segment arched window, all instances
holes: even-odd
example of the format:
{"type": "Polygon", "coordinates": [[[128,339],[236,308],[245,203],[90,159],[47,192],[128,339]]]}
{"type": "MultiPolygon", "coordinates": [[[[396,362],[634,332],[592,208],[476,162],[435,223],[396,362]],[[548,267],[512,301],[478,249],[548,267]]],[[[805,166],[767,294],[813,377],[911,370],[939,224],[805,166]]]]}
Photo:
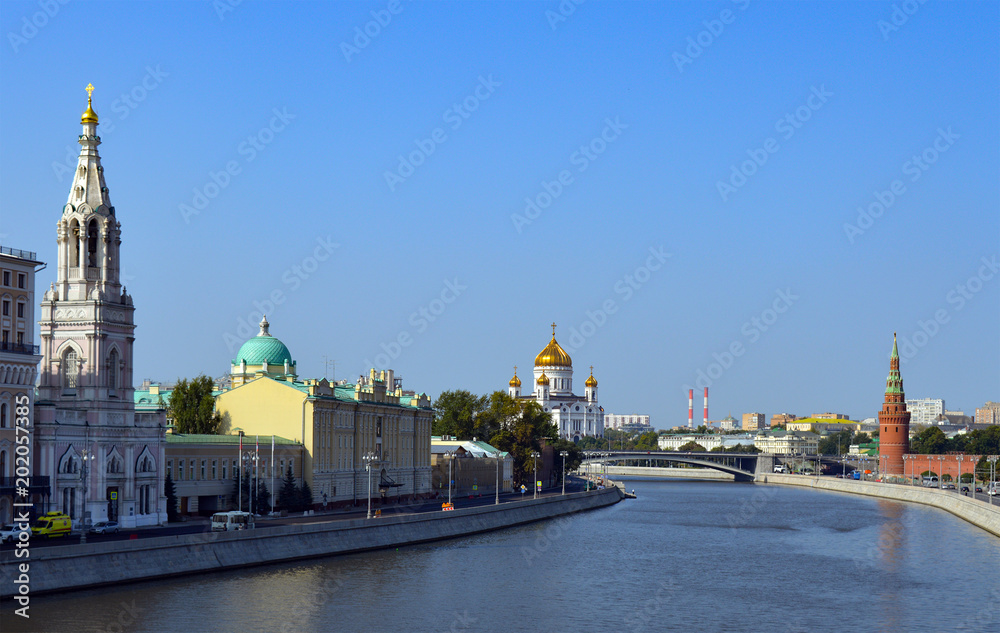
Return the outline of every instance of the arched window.
{"type": "Polygon", "coordinates": [[[78,221],[74,220],[70,223],[68,240],[69,252],[69,267],[76,268],[80,266],[79,256],[79,249],[80,229],[78,221]]]}
{"type": "Polygon", "coordinates": [[[0,428],[7,428],[8,407],[8,403],[0,403],[0,428]]]}
{"type": "Polygon", "coordinates": [[[7,477],[6,466],[6,451],[0,451],[0,477],[7,477]]]}
{"type": "Polygon", "coordinates": [[[96,219],[92,219],[87,228],[87,236],[88,266],[93,267],[97,267],[97,255],[98,233],[96,219]]]}
{"type": "Polygon", "coordinates": [[[119,365],[118,353],[116,349],[113,349],[109,356],[108,368],[109,370],[108,385],[109,389],[117,389],[119,365]]]}
{"type": "Polygon", "coordinates": [[[79,373],[79,360],[75,349],[70,349],[64,354],[63,361],[63,385],[66,390],[75,390],[77,385],[77,381],[79,373]]]}

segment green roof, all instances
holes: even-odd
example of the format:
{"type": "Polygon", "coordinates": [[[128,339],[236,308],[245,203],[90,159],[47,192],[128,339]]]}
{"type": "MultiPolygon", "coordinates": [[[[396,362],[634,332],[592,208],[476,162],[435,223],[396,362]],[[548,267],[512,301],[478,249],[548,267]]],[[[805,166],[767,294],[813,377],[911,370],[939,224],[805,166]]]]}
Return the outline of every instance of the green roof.
{"type": "MultiPolygon", "coordinates": [[[[239,435],[186,434],[170,433],[166,434],[166,441],[171,444],[216,444],[239,445],[239,435]]],[[[276,445],[297,445],[301,444],[300,442],[280,437],[275,436],[274,441],[276,445]]],[[[243,436],[245,445],[254,443],[257,436],[248,434],[243,436]]],[[[270,443],[271,436],[265,436],[261,435],[260,440],[262,445],[270,443]]]]}

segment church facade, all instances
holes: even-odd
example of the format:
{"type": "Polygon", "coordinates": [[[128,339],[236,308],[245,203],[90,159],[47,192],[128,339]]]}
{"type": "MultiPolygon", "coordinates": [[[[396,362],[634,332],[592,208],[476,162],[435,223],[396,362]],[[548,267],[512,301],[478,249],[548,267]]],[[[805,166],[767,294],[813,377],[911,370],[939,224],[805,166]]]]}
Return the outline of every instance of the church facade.
{"type": "Polygon", "coordinates": [[[515,372],[509,383],[509,395],[519,399],[534,399],[547,412],[551,414],[553,423],[557,426],[560,437],[576,441],[585,436],[603,437],[604,431],[604,409],[599,405],[597,389],[598,384],[593,375],[593,366],[584,386],[584,396],[573,394],[573,374],[572,359],[558,343],[555,337],[556,324],[552,323],[552,339],[535,358],[531,392],[522,393],[522,382],[515,372]]]}
{"type": "Polygon", "coordinates": [[[121,225],[111,200],[98,150],[101,140],[97,134],[98,118],[88,94],[88,106],[82,117],[81,150],[68,197],[57,225],[57,281],[44,293],[39,320],[41,364],[34,432],[35,474],[50,481],[50,501],[36,512],[58,510],[86,523],[116,519],[124,528],[162,524],[166,519],[164,483],[165,417],[162,412],[136,413],[133,398],[134,304],[120,280],[121,225]]]}

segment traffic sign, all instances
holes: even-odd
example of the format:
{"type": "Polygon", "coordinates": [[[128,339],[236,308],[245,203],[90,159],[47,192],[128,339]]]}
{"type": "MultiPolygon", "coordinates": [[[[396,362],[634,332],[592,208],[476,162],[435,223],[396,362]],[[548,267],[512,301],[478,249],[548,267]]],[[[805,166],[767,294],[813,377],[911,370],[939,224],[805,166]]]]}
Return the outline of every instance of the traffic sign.
{"type": "Polygon", "coordinates": [[[110,494],[110,500],[116,500],[117,498],[117,491],[112,491],[110,494]]]}

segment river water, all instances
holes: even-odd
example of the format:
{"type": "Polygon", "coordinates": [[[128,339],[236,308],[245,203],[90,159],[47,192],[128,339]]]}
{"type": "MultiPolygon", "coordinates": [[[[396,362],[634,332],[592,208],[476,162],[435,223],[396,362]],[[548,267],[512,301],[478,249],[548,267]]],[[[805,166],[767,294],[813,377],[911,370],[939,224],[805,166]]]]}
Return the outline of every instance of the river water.
{"type": "Polygon", "coordinates": [[[1000,631],[1000,539],[937,509],[823,491],[721,482],[629,480],[639,497],[605,509],[514,529],[419,546],[48,596],[32,597],[30,621],[12,616],[13,603],[3,602],[0,630],[6,631],[306,632],[375,631],[538,632],[746,631],[750,632],[869,631],[1000,631]]]}

